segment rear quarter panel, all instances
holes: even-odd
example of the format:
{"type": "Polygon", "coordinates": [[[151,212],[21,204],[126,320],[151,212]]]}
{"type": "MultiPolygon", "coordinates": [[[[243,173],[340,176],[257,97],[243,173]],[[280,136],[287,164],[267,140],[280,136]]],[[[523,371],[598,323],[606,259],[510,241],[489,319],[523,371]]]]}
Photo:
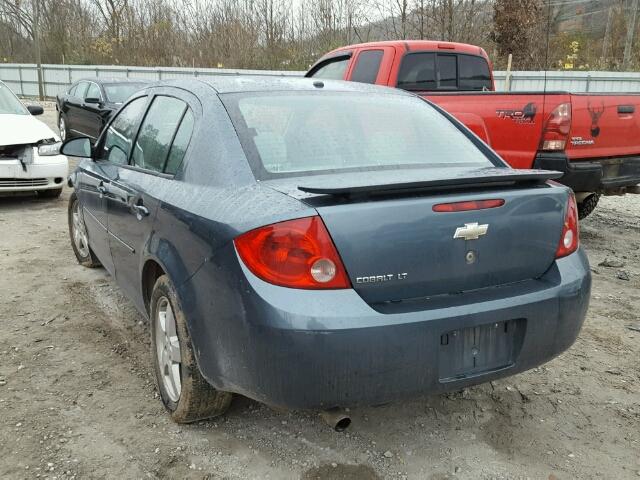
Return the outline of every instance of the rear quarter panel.
{"type": "Polygon", "coordinates": [[[541,93],[507,93],[485,92],[471,93],[455,92],[453,93],[426,93],[422,96],[440,106],[457,118],[484,140],[505,160],[514,168],[532,168],[539,145],[543,127],[553,109],[562,103],[570,101],[569,93],[554,93],[545,95],[541,93]]]}
{"type": "Polygon", "coordinates": [[[572,110],[572,122],[569,140],[566,151],[568,157],[573,160],[628,156],[633,155],[640,155],[640,94],[613,95],[609,94],[571,94],[572,110]]]}

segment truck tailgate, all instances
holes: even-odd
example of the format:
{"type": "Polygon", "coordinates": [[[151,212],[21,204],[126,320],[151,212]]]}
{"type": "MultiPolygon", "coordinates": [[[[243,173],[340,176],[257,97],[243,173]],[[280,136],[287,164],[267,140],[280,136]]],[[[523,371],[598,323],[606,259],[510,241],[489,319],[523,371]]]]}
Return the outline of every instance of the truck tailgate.
{"type": "Polygon", "coordinates": [[[571,94],[572,120],[569,140],[566,150],[567,156],[572,160],[633,156],[640,156],[640,94],[627,94],[623,95],[607,94],[571,94]]]}

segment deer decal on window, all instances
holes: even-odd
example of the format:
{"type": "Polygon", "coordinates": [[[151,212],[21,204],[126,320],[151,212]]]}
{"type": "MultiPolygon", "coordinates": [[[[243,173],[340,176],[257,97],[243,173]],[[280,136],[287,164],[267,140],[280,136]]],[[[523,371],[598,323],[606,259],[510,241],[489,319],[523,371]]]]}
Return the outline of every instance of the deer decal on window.
{"type": "Polygon", "coordinates": [[[597,137],[600,133],[599,121],[605,109],[604,102],[602,102],[601,106],[597,108],[592,108],[590,101],[587,106],[587,109],[591,117],[591,126],[590,128],[592,137],[597,137]]]}

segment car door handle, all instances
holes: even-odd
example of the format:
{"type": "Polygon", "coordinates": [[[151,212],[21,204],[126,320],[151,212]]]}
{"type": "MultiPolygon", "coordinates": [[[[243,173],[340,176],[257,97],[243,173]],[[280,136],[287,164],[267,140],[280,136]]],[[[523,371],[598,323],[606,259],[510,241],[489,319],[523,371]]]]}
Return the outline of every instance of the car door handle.
{"type": "Polygon", "coordinates": [[[635,107],[632,105],[618,105],[617,110],[618,114],[633,114],[635,111],[635,107]]]}
{"type": "Polygon", "coordinates": [[[100,198],[107,194],[108,190],[102,183],[98,185],[97,190],[100,198]]]}
{"type": "Polygon", "coordinates": [[[143,205],[133,205],[133,207],[132,208],[138,220],[142,220],[145,217],[149,215],[149,210],[143,205]]]}

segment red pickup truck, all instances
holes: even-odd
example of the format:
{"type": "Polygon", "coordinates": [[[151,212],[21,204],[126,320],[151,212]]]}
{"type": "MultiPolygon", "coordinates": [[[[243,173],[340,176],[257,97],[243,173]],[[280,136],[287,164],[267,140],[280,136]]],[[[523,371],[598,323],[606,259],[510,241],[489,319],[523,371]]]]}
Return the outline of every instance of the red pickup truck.
{"type": "Polygon", "coordinates": [[[415,92],[455,116],[489,145],[514,168],[537,168],[561,171],[565,174],[560,181],[575,190],[581,219],[593,211],[601,194],[640,193],[640,94],[579,94],[564,92],[496,92],[490,59],[482,48],[468,44],[428,41],[390,41],[361,44],[339,48],[325,55],[306,72],[307,77],[348,80],[396,87],[415,92]]]}

